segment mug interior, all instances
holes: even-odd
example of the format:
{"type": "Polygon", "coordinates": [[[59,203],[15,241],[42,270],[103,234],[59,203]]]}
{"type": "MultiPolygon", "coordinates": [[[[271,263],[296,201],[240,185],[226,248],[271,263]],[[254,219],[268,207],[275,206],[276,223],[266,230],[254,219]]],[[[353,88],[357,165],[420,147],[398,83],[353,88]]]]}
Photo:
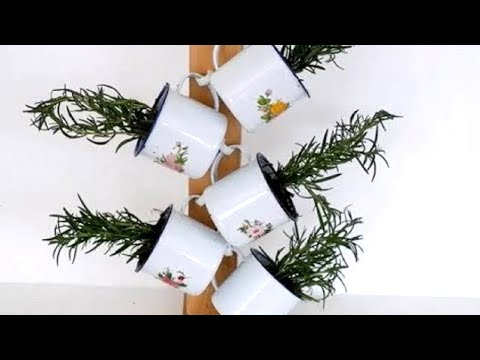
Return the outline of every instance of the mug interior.
{"type": "Polygon", "coordinates": [[[159,220],[155,226],[157,232],[157,236],[155,241],[151,244],[150,248],[144,255],[139,258],[135,271],[138,272],[142,269],[145,264],[150,256],[152,252],[158,243],[171,215],[173,209],[173,205],[171,205],[164,210],[160,216],[159,220]]]}
{"type": "Polygon", "coordinates": [[[152,130],[156,124],[157,120],[166,100],[170,87],[169,83],[166,84],[162,89],[155,102],[153,106],[154,112],[154,120],[150,128],[149,134],[139,139],[135,147],[134,154],[135,157],[138,156],[145,146],[146,142],[147,142],[152,130]]]}
{"type": "Polygon", "coordinates": [[[281,183],[275,170],[273,166],[263,154],[259,153],[257,155],[257,160],[258,164],[267,183],[272,193],[282,208],[290,218],[290,219],[295,221],[299,216],[297,211],[292,200],[292,196],[285,188],[281,183]]]}

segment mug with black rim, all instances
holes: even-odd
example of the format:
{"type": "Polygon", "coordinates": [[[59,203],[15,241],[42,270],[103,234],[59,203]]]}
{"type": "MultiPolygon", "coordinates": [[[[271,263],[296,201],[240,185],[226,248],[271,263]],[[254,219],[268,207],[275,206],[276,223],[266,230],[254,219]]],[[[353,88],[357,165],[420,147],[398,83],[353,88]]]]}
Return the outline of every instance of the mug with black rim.
{"type": "Polygon", "coordinates": [[[280,279],[276,277],[275,264],[256,249],[252,249],[250,254],[218,288],[214,282],[215,292],[212,297],[212,303],[218,312],[222,315],[286,315],[292,311],[302,300],[292,292],[292,287],[288,279],[280,279]]]}
{"type": "MultiPolygon", "coordinates": [[[[223,155],[219,154],[212,165],[211,176],[211,185],[206,188],[202,194],[196,201],[198,205],[205,206],[215,226],[229,244],[236,247],[241,247],[261,238],[276,228],[290,221],[296,221],[298,214],[292,199],[292,195],[283,186],[280,182],[273,166],[263,154],[259,153],[254,157],[248,155],[249,163],[217,181],[216,176],[217,169],[223,155]]],[[[234,145],[230,147],[245,152],[241,146],[234,145]]]]}
{"type": "Polygon", "coordinates": [[[181,89],[186,81],[191,78],[200,79],[202,75],[195,73],[190,73],[178,84],[177,91],[173,91],[168,83],[162,89],[154,104],[154,110],[156,115],[148,136],[139,139],[135,148],[135,156],[142,155],[152,160],[156,163],[194,179],[201,178],[206,174],[219,151],[229,155],[231,151],[224,143],[228,123],[226,116],[219,112],[219,99],[213,88],[209,87],[214,101],[213,109],[180,93],[181,89]]]}
{"type": "Polygon", "coordinates": [[[196,296],[201,294],[215,278],[216,273],[224,256],[232,255],[232,247],[227,244],[218,232],[185,215],[184,214],[189,201],[182,206],[181,212],[174,210],[172,205],[166,208],[161,214],[156,227],[158,234],[157,240],[152,244],[151,249],[142,256],[137,263],[136,272],[142,271],[187,294],[196,296]]]}
{"type": "Polygon", "coordinates": [[[275,45],[248,45],[238,54],[221,66],[217,63],[220,45],[215,45],[213,52],[213,62],[215,71],[209,75],[207,83],[213,88],[246,131],[252,133],[259,128],[278,118],[297,102],[310,96],[304,85],[275,45]]]}

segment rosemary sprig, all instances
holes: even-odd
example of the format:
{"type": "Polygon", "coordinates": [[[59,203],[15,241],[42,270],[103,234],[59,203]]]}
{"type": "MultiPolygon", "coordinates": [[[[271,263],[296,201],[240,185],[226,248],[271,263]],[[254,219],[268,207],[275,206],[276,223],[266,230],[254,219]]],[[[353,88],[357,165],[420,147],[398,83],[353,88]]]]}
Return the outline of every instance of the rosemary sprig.
{"type": "Polygon", "coordinates": [[[113,256],[122,254],[128,256],[128,263],[144,254],[149,250],[157,235],[154,226],[142,221],[126,209],[119,211],[115,214],[97,212],[93,213],[86,205],[80,196],[78,196],[81,203],[78,215],[74,215],[64,208],[64,214],[55,214],[51,216],[57,219],[54,236],[43,240],[54,246],[53,256],[58,264],[60,256],[63,250],[68,250],[68,258],[74,263],[79,248],[89,254],[102,246],[106,246],[105,254],[113,256]]]}
{"type": "Polygon", "coordinates": [[[315,74],[317,70],[325,70],[325,65],[329,63],[333,63],[340,68],[336,62],[336,56],[342,53],[346,53],[346,50],[350,49],[353,45],[283,45],[280,52],[290,65],[290,66],[295,73],[300,73],[305,70],[311,73],[315,74]]]}
{"type": "Polygon", "coordinates": [[[98,85],[97,91],[86,89],[76,91],[66,88],[53,90],[50,100],[37,102],[34,106],[27,105],[28,110],[23,112],[33,114],[32,125],[41,131],[52,131],[54,135],[58,131],[68,138],[75,139],[84,137],[91,142],[100,145],[107,144],[118,135],[124,135],[128,137],[117,146],[116,152],[126,144],[147,135],[153,121],[153,109],[147,105],[135,100],[125,98],[113,87],[106,85],[98,85]]]}
{"type": "Polygon", "coordinates": [[[303,300],[319,302],[324,300],[335,293],[335,283],[338,279],[345,288],[343,270],[349,267],[345,255],[345,251],[353,255],[356,262],[362,249],[358,243],[363,237],[359,235],[353,235],[354,228],[362,223],[362,219],[353,217],[350,211],[346,210],[342,212],[338,212],[331,216],[325,216],[322,222],[325,225],[316,227],[308,234],[306,228],[301,232],[295,222],[292,234],[286,234],[289,239],[288,250],[282,248],[278,250],[273,260],[261,247],[261,253],[275,264],[275,278],[281,283],[289,284],[289,289],[298,297],[303,300]],[[319,300],[311,295],[311,287],[319,286],[322,292],[322,296],[319,300]]]}
{"type": "Polygon", "coordinates": [[[322,193],[330,189],[324,187],[325,183],[341,175],[339,171],[339,166],[356,160],[367,174],[372,173],[372,182],[375,178],[377,169],[377,161],[379,157],[388,166],[384,153],[378,143],[379,129],[386,130],[384,123],[399,117],[382,110],[371,116],[362,116],[356,111],[352,114],[348,122],[339,121],[331,131],[327,130],[320,142],[315,137],[309,142],[300,146],[300,150],[296,154],[292,152],[292,156],[286,165],[278,164],[277,173],[281,183],[287,188],[291,189],[297,196],[313,200],[317,211],[321,210],[327,215],[336,212],[322,193]],[[369,136],[372,132],[374,136],[369,136]]]}

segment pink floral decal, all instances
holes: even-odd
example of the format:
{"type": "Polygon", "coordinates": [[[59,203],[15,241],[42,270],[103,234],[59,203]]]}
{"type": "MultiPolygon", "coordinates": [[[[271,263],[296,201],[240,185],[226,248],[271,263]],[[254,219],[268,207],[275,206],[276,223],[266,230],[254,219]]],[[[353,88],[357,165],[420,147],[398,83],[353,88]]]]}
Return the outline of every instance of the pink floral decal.
{"type": "Polygon", "coordinates": [[[258,220],[254,220],[253,223],[248,220],[244,220],[242,226],[237,230],[245,234],[250,238],[256,240],[269,233],[272,229],[272,224],[268,223],[269,224],[265,224],[258,220]]]}
{"type": "Polygon", "coordinates": [[[186,278],[185,274],[181,271],[177,271],[174,276],[172,271],[168,268],[164,269],[159,275],[158,273],[158,279],[159,279],[165,283],[175,288],[180,288],[187,287],[187,284],[184,282],[186,278]]]}
{"type": "Polygon", "coordinates": [[[158,163],[164,166],[180,173],[184,172],[184,167],[188,159],[188,146],[182,146],[181,142],[177,142],[175,146],[172,150],[170,154],[159,157],[155,159],[155,163],[158,163]]]}

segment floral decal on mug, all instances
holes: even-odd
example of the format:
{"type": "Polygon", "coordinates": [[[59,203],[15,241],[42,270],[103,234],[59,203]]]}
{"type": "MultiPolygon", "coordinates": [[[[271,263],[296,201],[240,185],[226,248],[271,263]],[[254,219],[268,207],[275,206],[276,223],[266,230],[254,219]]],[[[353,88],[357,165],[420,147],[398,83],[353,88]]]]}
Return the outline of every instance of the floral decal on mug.
{"type": "Polygon", "coordinates": [[[244,220],[242,226],[237,230],[245,234],[250,238],[256,240],[267,234],[271,231],[273,227],[271,223],[269,223],[265,224],[258,220],[253,220],[255,221],[251,222],[248,220],[244,220]]]}
{"type": "Polygon", "coordinates": [[[187,284],[184,282],[186,278],[185,274],[181,271],[177,271],[174,276],[172,271],[168,268],[167,268],[160,273],[159,273],[157,277],[162,281],[167,284],[175,288],[182,288],[187,287],[187,284]]]}
{"type": "Polygon", "coordinates": [[[264,114],[261,117],[261,119],[267,122],[267,123],[278,116],[289,108],[289,104],[279,99],[273,102],[271,96],[273,91],[269,89],[265,93],[265,95],[260,95],[257,101],[258,106],[258,110],[264,114]]]}
{"type": "Polygon", "coordinates": [[[177,142],[175,146],[172,150],[170,154],[161,157],[157,157],[154,162],[165,166],[171,169],[180,173],[184,172],[184,167],[188,159],[188,146],[182,146],[182,142],[177,142]]]}

